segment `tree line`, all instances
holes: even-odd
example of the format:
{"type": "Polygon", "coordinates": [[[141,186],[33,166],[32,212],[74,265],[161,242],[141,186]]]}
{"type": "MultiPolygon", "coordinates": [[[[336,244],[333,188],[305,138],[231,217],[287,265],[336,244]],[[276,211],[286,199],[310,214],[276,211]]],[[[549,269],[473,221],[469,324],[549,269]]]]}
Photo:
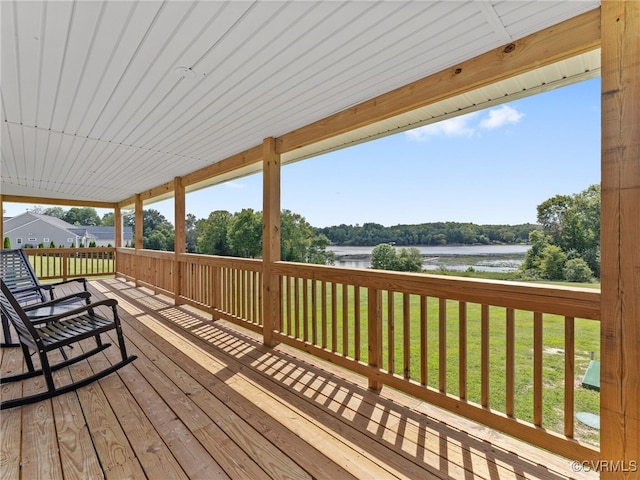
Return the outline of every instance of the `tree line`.
{"type": "Polygon", "coordinates": [[[388,227],[375,223],[365,223],[361,225],[341,225],[315,229],[319,233],[325,235],[334,245],[349,246],[375,246],[381,244],[394,244],[400,246],[431,246],[460,244],[464,245],[481,244],[507,244],[528,243],[530,231],[541,228],[537,225],[528,223],[517,225],[478,225],[471,223],[445,222],[436,222],[411,225],[397,225],[388,227]]]}

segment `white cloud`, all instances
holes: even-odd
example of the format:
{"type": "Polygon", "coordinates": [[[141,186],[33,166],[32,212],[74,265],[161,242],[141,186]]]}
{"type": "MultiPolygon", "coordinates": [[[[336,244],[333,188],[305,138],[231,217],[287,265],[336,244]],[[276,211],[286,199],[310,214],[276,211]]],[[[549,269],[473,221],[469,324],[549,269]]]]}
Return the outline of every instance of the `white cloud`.
{"type": "Polygon", "coordinates": [[[471,121],[479,114],[476,112],[471,113],[452,118],[439,122],[414,129],[406,132],[407,136],[416,141],[424,141],[433,136],[439,136],[458,137],[462,136],[471,137],[476,133],[476,129],[470,125],[471,121]]]}
{"type": "Polygon", "coordinates": [[[479,129],[489,130],[501,127],[510,124],[516,124],[521,120],[524,114],[507,105],[492,109],[487,112],[483,118],[477,121],[482,112],[474,112],[456,117],[432,124],[421,127],[405,132],[410,139],[417,141],[427,141],[429,138],[437,136],[456,137],[472,137],[478,134],[479,129]]]}
{"type": "Polygon", "coordinates": [[[229,188],[238,189],[242,189],[244,188],[244,184],[240,182],[234,181],[229,181],[224,184],[224,185],[229,188]]]}
{"type": "Polygon", "coordinates": [[[486,129],[492,129],[501,127],[508,124],[515,124],[519,122],[524,115],[524,114],[507,105],[505,105],[499,108],[493,109],[488,112],[488,117],[484,118],[480,123],[480,127],[486,129]]]}

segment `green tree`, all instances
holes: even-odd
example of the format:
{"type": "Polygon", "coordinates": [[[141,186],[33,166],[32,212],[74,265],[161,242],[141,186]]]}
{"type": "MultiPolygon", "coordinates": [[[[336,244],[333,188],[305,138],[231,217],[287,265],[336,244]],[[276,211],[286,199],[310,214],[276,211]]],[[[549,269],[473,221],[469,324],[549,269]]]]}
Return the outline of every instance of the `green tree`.
{"type": "Polygon", "coordinates": [[[199,234],[197,218],[192,214],[187,214],[185,220],[185,229],[186,233],[185,246],[187,253],[197,253],[197,242],[199,234]]]}
{"type": "Polygon", "coordinates": [[[206,220],[198,220],[200,234],[197,239],[197,253],[227,256],[232,254],[231,248],[229,242],[229,234],[233,218],[232,214],[225,210],[219,210],[211,212],[206,220]]]}
{"type": "Polygon", "coordinates": [[[406,248],[402,247],[404,248],[400,248],[397,257],[397,269],[401,271],[410,272],[418,272],[422,271],[423,263],[423,258],[420,252],[417,248],[413,247],[406,248]]]}
{"type": "Polygon", "coordinates": [[[99,216],[94,208],[87,207],[81,208],[73,207],[67,211],[62,219],[68,223],[73,225],[92,226],[96,226],[102,224],[99,216]]]}
{"type": "Polygon", "coordinates": [[[49,207],[51,208],[44,209],[43,214],[49,216],[61,219],[64,219],[66,212],[62,207],[49,207]]]}
{"type": "Polygon", "coordinates": [[[581,258],[573,258],[566,261],[563,271],[563,276],[565,280],[572,282],[590,282],[593,278],[593,273],[586,262],[581,258]]]}
{"type": "Polygon", "coordinates": [[[385,270],[396,270],[397,258],[395,247],[387,243],[383,243],[375,246],[372,250],[371,259],[371,268],[385,270]]]}
{"type": "Polygon", "coordinates": [[[228,236],[232,254],[234,256],[246,258],[260,258],[262,251],[262,214],[251,209],[244,209],[234,215],[230,227],[228,236]]]}
{"type": "Polygon", "coordinates": [[[522,267],[523,270],[539,270],[541,261],[541,256],[544,249],[551,244],[551,237],[537,230],[535,230],[529,233],[529,242],[531,243],[531,247],[527,252],[522,267]]]}
{"type": "Polygon", "coordinates": [[[544,278],[551,280],[564,280],[564,268],[567,257],[563,250],[558,245],[547,245],[541,253],[540,264],[540,270],[544,278]]]}
{"type": "Polygon", "coordinates": [[[7,235],[5,238],[4,236],[3,247],[5,249],[11,249],[11,242],[9,237],[7,235]]]}
{"type": "Polygon", "coordinates": [[[104,226],[114,226],[115,224],[115,216],[113,212],[109,212],[104,214],[101,220],[101,225],[104,226]]]}
{"type": "MultiPolygon", "coordinates": [[[[173,225],[158,211],[154,209],[143,210],[143,248],[157,250],[172,251],[174,248],[175,235],[173,225]]],[[[135,215],[130,215],[127,222],[134,230],[134,238],[135,236],[135,215]]],[[[135,237],[131,242],[131,246],[135,247],[135,237]]]]}
{"type": "Polygon", "coordinates": [[[301,215],[293,213],[288,210],[281,211],[281,259],[285,261],[322,264],[333,264],[335,261],[335,255],[331,252],[327,252],[326,248],[330,243],[327,237],[315,232],[309,223],[301,215]]]}
{"type": "Polygon", "coordinates": [[[550,243],[558,246],[569,256],[573,258],[582,258],[588,265],[595,275],[599,277],[600,271],[600,216],[601,190],[599,185],[592,185],[583,191],[572,196],[558,195],[547,200],[537,207],[537,217],[544,233],[551,238],[550,243]]]}

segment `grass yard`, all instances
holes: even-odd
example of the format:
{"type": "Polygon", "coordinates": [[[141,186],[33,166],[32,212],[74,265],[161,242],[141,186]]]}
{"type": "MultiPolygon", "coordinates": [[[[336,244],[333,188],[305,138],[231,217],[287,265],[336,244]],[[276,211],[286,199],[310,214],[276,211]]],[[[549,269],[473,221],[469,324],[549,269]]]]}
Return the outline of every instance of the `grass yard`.
{"type": "Polygon", "coordinates": [[[64,278],[66,272],[66,277],[90,277],[114,275],[115,271],[115,262],[112,256],[103,252],[92,252],[88,251],[76,255],[75,252],[65,252],[64,254],[34,255],[29,255],[29,260],[33,267],[38,278],[45,281],[64,278]]]}

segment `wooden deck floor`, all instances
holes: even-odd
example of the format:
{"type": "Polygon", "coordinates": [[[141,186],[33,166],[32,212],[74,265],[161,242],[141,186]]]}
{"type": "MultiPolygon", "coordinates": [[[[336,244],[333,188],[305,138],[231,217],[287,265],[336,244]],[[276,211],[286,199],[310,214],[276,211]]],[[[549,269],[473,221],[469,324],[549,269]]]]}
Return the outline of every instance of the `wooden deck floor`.
{"type": "MultiPolygon", "coordinates": [[[[93,295],[118,299],[129,350],[139,358],[118,372],[79,390],[37,404],[1,411],[0,478],[4,479],[212,479],[313,478],[348,479],[441,478],[464,479],[536,479],[597,478],[594,474],[572,472],[571,462],[386,388],[379,395],[366,390],[366,380],[288,348],[267,349],[254,334],[224,322],[211,322],[207,315],[188,307],[175,307],[170,300],[118,279],[91,281],[93,295]]],[[[57,373],[60,381],[81,375],[117,359],[117,349],[110,348],[100,356],[57,373]]],[[[42,388],[42,381],[31,379],[19,384],[2,385],[3,399],[42,388]]],[[[20,348],[2,349],[1,373],[23,368],[20,348]]]]}

